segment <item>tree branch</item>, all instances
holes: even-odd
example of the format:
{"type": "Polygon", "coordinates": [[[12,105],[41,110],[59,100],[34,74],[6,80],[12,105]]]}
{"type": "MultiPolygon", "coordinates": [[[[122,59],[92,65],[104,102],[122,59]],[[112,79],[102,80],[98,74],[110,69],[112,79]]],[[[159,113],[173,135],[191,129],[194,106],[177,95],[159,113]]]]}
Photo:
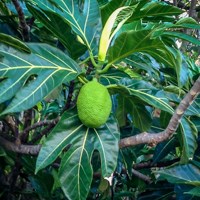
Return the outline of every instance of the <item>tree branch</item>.
{"type": "Polygon", "coordinates": [[[146,182],[149,184],[152,183],[152,179],[150,177],[143,174],[134,169],[132,169],[132,175],[133,175],[146,182]]]}
{"type": "Polygon", "coordinates": [[[165,167],[169,166],[175,163],[180,161],[180,158],[175,158],[175,159],[162,162],[155,163],[155,164],[151,161],[143,162],[141,163],[137,163],[133,165],[133,169],[137,170],[144,169],[154,168],[157,167],[155,168],[165,167]]]}
{"type": "Polygon", "coordinates": [[[70,81],[70,82],[68,94],[67,101],[65,106],[63,110],[64,111],[69,109],[70,108],[73,95],[75,83],[74,84],[74,80],[70,81]]]}
{"type": "Polygon", "coordinates": [[[30,28],[29,27],[26,22],[25,18],[24,13],[19,2],[17,1],[19,0],[12,0],[13,3],[18,14],[20,26],[22,29],[22,36],[24,40],[25,42],[26,40],[26,42],[30,40],[29,31],[30,28]]]}
{"type": "Polygon", "coordinates": [[[137,135],[122,139],[121,139],[119,143],[119,147],[121,148],[138,145],[139,144],[157,144],[166,140],[170,138],[177,129],[181,119],[184,113],[198,95],[200,92],[200,75],[199,77],[189,92],[188,92],[180,103],[172,117],[167,127],[164,131],[157,133],[150,133],[144,132],[137,135]]]}
{"type": "Polygon", "coordinates": [[[57,123],[51,124],[53,123],[50,124],[43,130],[35,137],[29,142],[27,143],[29,144],[33,144],[39,140],[45,135],[47,135],[56,124],[57,123]]]}
{"type": "Polygon", "coordinates": [[[50,125],[56,125],[56,124],[59,120],[59,118],[57,118],[53,120],[47,120],[41,121],[36,123],[31,126],[30,126],[23,130],[24,131],[19,134],[21,135],[28,134],[28,132],[35,129],[39,127],[50,125]]]}
{"type": "Polygon", "coordinates": [[[18,145],[7,140],[0,136],[0,146],[1,146],[7,150],[10,151],[23,154],[36,155],[39,153],[41,146],[42,145],[26,145],[20,144],[18,145]]]}
{"type": "Polygon", "coordinates": [[[196,8],[197,0],[192,0],[191,3],[191,4],[188,15],[190,16],[188,17],[196,18],[196,8]]]}

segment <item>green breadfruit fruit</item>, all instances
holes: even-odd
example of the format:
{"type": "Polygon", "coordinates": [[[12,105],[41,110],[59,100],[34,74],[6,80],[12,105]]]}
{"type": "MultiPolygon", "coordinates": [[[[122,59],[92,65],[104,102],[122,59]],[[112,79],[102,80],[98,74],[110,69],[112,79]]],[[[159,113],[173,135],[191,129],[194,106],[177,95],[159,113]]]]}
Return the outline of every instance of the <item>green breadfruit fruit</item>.
{"type": "Polygon", "coordinates": [[[77,102],[78,116],[82,123],[88,127],[93,128],[97,128],[104,124],[107,120],[110,114],[112,105],[111,99],[108,91],[106,87],[99,83],[98,83],[96,79],[92,81],[87,83],[82,87],[78,96],[77,102]]]}

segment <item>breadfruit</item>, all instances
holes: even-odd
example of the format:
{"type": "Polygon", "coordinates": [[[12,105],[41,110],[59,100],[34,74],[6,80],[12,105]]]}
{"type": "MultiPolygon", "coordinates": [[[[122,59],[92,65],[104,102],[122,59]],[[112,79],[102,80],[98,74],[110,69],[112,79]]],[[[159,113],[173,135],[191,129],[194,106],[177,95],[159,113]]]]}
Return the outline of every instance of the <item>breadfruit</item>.
{"type": "Polygon", "coordinates": [[[112,105],[111,99],[108,91],[106,87],[98,82],[95,78],[93,80],[85,84],[81,89],[78,96],[77,102],[77,106],[78,114],[79,118],[84,125],[90,128],[97,128],[104,124],[107,120],[110,114],[112,105]]]}

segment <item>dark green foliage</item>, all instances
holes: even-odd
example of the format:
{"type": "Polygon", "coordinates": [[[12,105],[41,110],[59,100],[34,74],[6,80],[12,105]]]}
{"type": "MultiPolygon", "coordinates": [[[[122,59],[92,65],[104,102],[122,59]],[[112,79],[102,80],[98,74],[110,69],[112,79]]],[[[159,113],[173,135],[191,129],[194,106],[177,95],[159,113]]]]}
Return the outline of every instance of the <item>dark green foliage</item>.
{"type": "Polygon", "coordinates": [[[198,78],[200,73],[198,57],[199,53],[199,36],[197,31],[200,27],[196,21],[189,17],[182,17],[183,10],[179,8],[160,1],[136,0],[121,1],[117,0],[59,0],[55,1],[25,0],[19,4],[24,14],[17,12],[11,1],[0,1],[0,8],[0,160],[0,199],[26,200],[47,199],[53,200],[118,199],[135,199],[139,200],[152,199],[198,199],[200,191],[200,151],[198,134],[200,130],[200,96],[187,108],[177,130],[169,140],[149,145],[144,143],[120,149],[119,145],[120,139],[135,136],[142,132],[158,133],[165,130],[176,108],[198,78]],[[81,86],[94,78],[107,87],[112,99],[112,112],[104,125],[98,128],[88,128],[82,124],[78,117],[76,103],[81,86]],[[128,6],[118,13],[110,31],[105,37],[109,44],[105,52],[106,62],[98,62],[99,39],[107,21],[112,13],[123,6],[128,6]],[[19,26],[24,16],[29,28],[30,40],[25,43],[23,28],[19,26]],[[192,34],[186,34],[185,29],[192,31],[192,34]],[[177,41],[182,42],[181,48],[177,46],[177,41]]]}

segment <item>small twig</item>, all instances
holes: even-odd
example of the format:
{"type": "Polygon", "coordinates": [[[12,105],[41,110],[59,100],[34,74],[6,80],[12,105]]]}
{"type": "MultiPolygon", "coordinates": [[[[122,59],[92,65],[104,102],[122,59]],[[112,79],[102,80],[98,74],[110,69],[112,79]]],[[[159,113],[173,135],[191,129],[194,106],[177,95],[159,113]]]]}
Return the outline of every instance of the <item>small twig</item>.
{"type": "Polygon", "coordinates": [[[35,129],[39,127],[50,125],[52,125],[50,124],[54,125],[58,122],[60,118],[57,118],[53,120],[47,120],[41,121],[36,123],[31,126],[28,127],[24,130],[22,130],[24,131],[19,134],[21,135],[28,134],[30,131],[35,129]]]}
{"type": "MultiPolygon", "coordinates": [[[[24,111],[24,117],[23,115],[24,119],[24,129],[26,129],[31,126],[32,116],[33,118],[32,113],[33,115],[33,110],[31,109],[24,111]]],[[[22,133],[19,133],[21,140],[22,143],[26,142],[28,138],[28,132],[23,132],[25,133],[20,134],[22,133]]]]}
{"type": "Polygon", "coordinates": [[[15,188],[15,186],[17,182],[18,177],[20,173],[22,167],[20,162],[21,158],[22,157],[18,154],[16,158],[15,164],[13,168],[13,170],[11,176],[12,176],[9,190],[10,190],[10,193],[13,193],[15,188]]]}
{"type": "Polygon", "coordinates": [[[13,3],[18,14],[20,26],[22,29],[22,36],[24,40],[24,41],[28,42],[30,39],[29,33],[29,29],[30,29],[26,22],[23,10],[18,0],[12,0],[13,3]]]}
{"type": "Polygon", "coordinates": [[[152,179],[150,177],[143,174],[134,169],[132,169],[132,174],[142,180],[148,183],[148,184],[152,183],[152,179]]]}
{"type": "Polygon", "coordinates": [[[177,6],[177,0],[173,0],[173,5],[176,6],[177,6]]]}
{"type": "Polygon", "coordinates": [[[64,108],[64,111],[69,109],[70,108],[73,95],[74,88],[75,84],[73,79],[71,82],[70,80],[69,90],[66,104],[64,108]]]}
{"type": "Polygon", "coordinates": [[[181,158],[178,158],[164,162],[159,162],[154,164],[154,163],[151,162],[153,161],[150,161],[139,163],[133,165],[133,169],[137,170],[144,169],[152,168],[156,167],[160,168],[161,167],[166,167],[171,165],[181,160],[179,159],[181,158]]]}
{"type": "Polygon", "coordinates": [[[94,67],[91,61],[90,63],[89,61],[87,71],[86,70],[86,75],[90,75],[90,74],[94,69],[94,67]]]}
{"type": "Polygon", "coordinates": [[[27,23],[27,24],[29,27],[31,29],[35,21],[35,18],[33,17],[31,17],[27,23]]]}
{"type": "Polygon", "coordinates": [[[187,109],[192,103],[198,95],[200,92],[200,75],[199,77],[196,81],[191,89],[186,95],[180,103],[173,115],[167,127],[164,131],[157,133],[149,133],[145,132],[138,134],[134,136],[128,137],[120,140],[119,145],[120,148],[122,148],[130,146],[134,146],[140,144],[154,144],[154,145],[164,141],[170,138],[177,129],[179,125],[181,119],[184,113],[187,109]]]}
{"type": "Polygon", "coordinates": [[[56,124],[57,123],[53,124],[49,124],[48,127],[43,130],[35,137],[29,142],[27,143],[29,144],[33,144],[39,140],[45,135],[47,135],[50,131],[56,124]]]}

